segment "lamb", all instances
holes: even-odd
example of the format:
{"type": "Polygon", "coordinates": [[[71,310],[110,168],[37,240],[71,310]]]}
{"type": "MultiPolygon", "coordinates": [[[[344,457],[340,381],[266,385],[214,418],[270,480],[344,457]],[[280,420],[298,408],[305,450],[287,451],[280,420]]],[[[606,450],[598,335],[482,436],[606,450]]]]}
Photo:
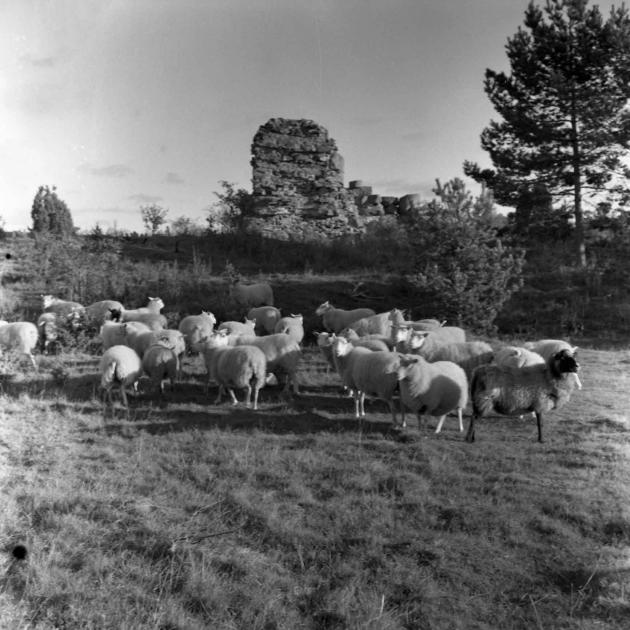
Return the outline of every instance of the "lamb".
{"type": "Polygon", "coordinates": [[[273,334],[276,323],[282,318],[280,310],[272,306],[261,306],[259,307],[255,307],[249,310],[246,316],[247,319],[256,322],[255,330],[255,334],[260,335],[269,334],[273,334]]]}
{"type": "Polygon", "coordinates": [[[254,335],[256,322],[253,320],[249,320],[245,318],[244,322],[232,321],[228,321],[224,322],[218,326],[217,331],[226,331],[226,334],[235,336],[238,335],[254,335]]]}
{"type": "Polygon", "coordinates": [[[361,308],[349,310],[334,308],[327,300],[316,309],[315,314],[322,316],[322,322],[326,331],[337,334],[357,320],[375,315],[375,311],[369,308],[361,308]]]}
{"type": "MultiPolygon", "coordinates": [[[[402,355],[388,351],[378,351],[374,352],[366,348],[353,346],[351,342],[343,337],[336,337],[332,344],[333,352],[343,384],[353,392],[355,404],[355,418],[365,417],[364,402],[366,395],[379,398],[387,402],[391,412],[393,425],[398,426],[395,406],[393,401],[394,395],[398,389],[398,382],[397,373],[402,355]]],[[[405,426],[405,411],[401,407],[401,427],[405,426]]]]}
{"type": "Polygon", "coordinates": [[[567,350],[574,357],[579,347],[572,345],[565,341],[556,339],[543,339],[535,342],[526,342],[523,347],[529,350],[537,353],[542,356],[545,361],[549,359],[554,354],[562,350],[567,350]]]}
{"type": "Polygon", "coordinates": [[[304,337],[303,317],[301,314],[297,315],[292,315],[289,317],[282,317],[277,323],[274,330],[274,333],[280,333],[287,334],[299,344],[301,343],[304,337]]]}
{"type": "Polygon", "coordinates": [[[300,345],[288,335],[280,333],[258,337],[254,335],[250,336],[242,335],[228,339],[228,344],[233,344],[234,346],[251,345],[255,346],[262,350],[267,360],[267,370],[275,375],[279,381],[286,375],[287,377],[283,391],[288,392],[291,385],[295,394],[299,393],[297,378],[297,370],[301,355],[300,345]]]}
{"type": "Polygon", "coordinates": [[[219,386],[218,394],[214,404],[219,404],[224,389],[228,390],[235,406],[238,402],[233,389],[246,389],[245,401],[246,407],[250,407],[251,394],[254,393],[253,409],[258,410],[258,402],[259,390],[266,384],[267,360],[264,352],[258,347],[247,345],[232,347],[227,345],[228,341],[228,335],[219,332],[214,334],[204,342],[203,354],[208,374],[208,381],[213,380],[217,382],[219,386]]]}
{"type": "Polygon", "coordinates": [[[129,322],[124,324],[116,322],[109,321],[101,326],[99,336],[102,342],[104,351],[115,345],[127,345],[127,339],[129,331],[133,329],[135,333],[147,332],[151,330],[147,325],[140,322],[129,322]]]}
{"type": "Polygon", "coordinates": [[[133,311],[121,311],[118,309],[110,309],[111,321],[120,323],[135,322],[140,322],[145,324],[152,330],[161,330],[167,327],[167,321],[164,315],[157,313],[135,312],[140,309],[136,309],[133,311]]]}
{"type": "Polygon", "coordinates": [[[190,315],[183,318],[179,323],[178,330],[183,334],[186,341],[187,351],[196,353],[200,351],[200,343],[204,337],[208,337],[213,331],[216,321],[214,314],[208,311],[203,311],[198,315],[190,315]]]}
{"type": "Polygon", "coordinates": [[[54,312],[64,317],[69,315],[74,312],[85,313],[85,307],[81,304],[77,302],[65,300],[53,297],[52,295],[42,295],[42,308],[43,312],[54,312]]]}
{"type": "Polygon", "coordinates": [[[248,308],[260,306],[274,306],[274,301],[273,292],[271,286],[266,282],[261,282],[247,285],[241,284],[243,283],[237,278],[231,282],[229,289],[229,295],[235,301],[238,306],[248,308]]]}
{"type": "MultiPolygon", "coordinates": [[[[143,372],[142,361],[135,351],[127,346],[121,345],[114,345],[106,350],[100,361],[101,385],[106,394],[113,412],[113,401],[111,389],[115,384],[119,387],[122,400],[126,410],[127,420],[130,412],[125,387],[131,385],[136,389],[137,383],[143,372]]],[[[103,418],[105,418],[106,410],[106,402],[104,398],[103,411],[103,418]]]]}
{"type": "Polygon", "coordinates": [[[164,393],[164,380],[169,378],[172,390],[174,387],[174,383],[179,374],[180,368],[180,362],[174,350],[160,343],[156,343],[149,346],[144,353],[142,359],[142,368],[145,374],[147,374],[152,382],[158,384],[160,395],[164,393]]]}
{"type": "Polygon", "coordinates": [[[399,381],[401,400],[404,406],[416,413],[420,425],[422,414],[433,416],[439,418],[435,433],[440,432],[447,414],[452,411],[457,410],[460,432],[463,431],[463,424],[462,413],[468,401],[468,380],[463,368],[450,361],[438,361],[430,363],[420,356],[402,355],[397,375],[399,381]]]}
{"type": "Polygon", "coordinates": [[[10,323],[0,319],[0,346],[4,349],[9,351],[13,350],[25,355],[29,358],[35,370],[37,370],[37,364],[33,355],[33,351],[37,346],[39,338],[38,329],[34,323],[22,321],[10,323]]]}
{"type": "Polygon", "coordinates": [[[115,309],[124,312],[124,306],[120,302],[113,300],[102,300],[88,305],[85,309],[85,315],[86,321],[89,326],[102,326],[107,320],[111,319],[111,309],[115,309]]]}
{"type": "Polygon", "coordinates": [[[543,413],[560,408],[567,403],[576,384],[576,379],[571,375],[576,375],[580,367],[575,358],[565,349],[555,354],[543,365],[535,365],[519,368],[513,368],[496,365],[487,365],[479,367],[474,373],[471,385],[471,396],[473,408],[465,441],[472,442],[475,438],[474,424],[476,419],[484,417],[493,411],[503,415],[517,415],[533,411],[536,415],[538,434],[538,442],[543,442],[542,427],[543,413]]]}

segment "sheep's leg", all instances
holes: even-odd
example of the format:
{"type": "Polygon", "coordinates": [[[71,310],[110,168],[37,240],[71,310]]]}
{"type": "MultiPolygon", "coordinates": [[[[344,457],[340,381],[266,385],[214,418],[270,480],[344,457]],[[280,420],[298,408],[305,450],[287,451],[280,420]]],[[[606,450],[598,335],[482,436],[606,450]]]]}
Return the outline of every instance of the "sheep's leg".
{"type": "Polygon", "coordinates": [[[254,393],[253,410],[258,410],[258,399],[260,388],[260,386],[257,382],[254,388],[254,393]]]}
{"type": "Polygon", "coordinates": [[[124,384],[121,384],[120,389],[123,402],[126,409],[126,416],[129,421],[130,415],[130,411],[127,396],[125,390],[124,384]]]}
{"type": "Polygon", "coordinates": [[[251,406],[251,400],[252,388],[251,383],[246,384],[245,405],[248,408],[252,407],[251,406]]]}
{"type": "Polygon", "coordinates": [[[357,391],[353,391],[353,397],[355,405],[355,418],[360,418],[360,393],[357,391]]]}
{"type": "Polygon", "coordinates": [[[538,436],[538,440],[539,444],[544,442],[542,434],[542,415],[540,412],[536,411],[535,413],[537,422],[538,436]]]}
{"type": "MultiPolygon", "coordinates": [[[[234,391],[232,388],[227,388],[228,391],[231,397],[233,406],[234,405],[238,405],[238,401],[234,391]]],[[[251,386],[248,386],[248,394],[246,398],[246,406],[249,407],[249,397],[251,393],[251,386]]]]}
{"type": "Polygon", "coordinates": [[[470,417],[468,428],[465,438],[465,441],[470,442],[475,442],[474,423],[476,413],[474,410],[470,417]]]}
{"type": "Polygon", "coordinates": [[[35,371],[38,371],[38,367],[35,358],[32,353],[28,353],[29,358],[32,364],[35,371]]]}
{"type": "Polygon", "coordinates": [[[462,408],[458,408],[457,411],[458,414],[459,428],[460,433],[463,432],[463,412],[462,408]]]}
{"type": "Polygon", "coordinates": [[[221,400],[223,392],[223,386],[221,385],[219,385],[216,399],[215,399],[213,404],[219,404],[221,400]]]}
{"type": "Polygon", "coordinates": [[[364,407],[365,397],[365,393],[366,392],[362,391],[359,393],[360,399],[360,413],[361,417],[365,417],[365,411],[364,407]]]}
{"type": "Polygon", "coordinates": [[[400,403],[401,423],[401,428],[406,428],[405,406],[401,398],[400,403]]]}
{"type": "Polygon", "coordinates": [[[441,430],[446,417],[446,414],[445,414],[439,417],[439,419],[438,424],[435,431],[436,434],[440,432],[441,430]]]}

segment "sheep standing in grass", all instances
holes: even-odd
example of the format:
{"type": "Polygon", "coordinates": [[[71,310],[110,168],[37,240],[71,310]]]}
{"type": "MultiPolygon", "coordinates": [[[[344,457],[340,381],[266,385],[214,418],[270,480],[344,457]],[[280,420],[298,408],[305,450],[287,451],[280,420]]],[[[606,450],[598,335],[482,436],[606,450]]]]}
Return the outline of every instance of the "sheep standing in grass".
{"type": "Polygon", "coordinates": [[[111,308],[123,312],[125,307],[120,302],[113,300],[102,300],[88,305],[85,309],[85,315],[87,326],[99,327],[107,321],[111,319],[111,308]]]}
{"type": "Polygon", "coordinates": [[[353,328],[344,328],[338,335],[344,337],[356,345],[360,342],[376,341],[380,344],[384,344],[386,348],[390,350],[394,349],[394,344],[391,338],[391,336],[374,333],[373,334],[359,335],[353,328]]]}
{"type": "MultiPolygon", "coordinates": [[[[336,336],[334,333],[322,332],[315,332],[317,340],[317,345],[330,367],[337,370],[337,366],[334,360],[332,348],[333,343],[336,336]]],[[[357,339],[348,339],[353,346],[358,347],[364,347],[372,351],[388,351],[391,349],[382,340],[362,338],[357,337],[357,339]]]]}
{"type": "Polygon", "coordinates": [[[519,415],[529,412],[534,412],[536,416],[539,442],[543,442],[542,427],[543,413],[559,408],[567,403],[576,384],[576,377],[579,367],[575,358],[566,350],[562,350],[550,358],[545,365],[535,365],[519,368],[513,368],[496,365],[481,366],[474,372],[471,387],[471,396],[473,409],[465,441],[473,442],[475,437],[474,424],[476,420],[485,416],[493,411],[502,415],[519,415]]]}
{"type": "Polygon", "coordinates": [[[430,362],[433,363],[440,361],[445,361],[454,363],[463,369],[468,379],[470,380],[473,372],[477,367],[491,363],[494,359],[494,352],[492,348],[488,343],[481,341],[468,341],[470,342],[450,343],[436,349],[432,354],[430,362]]]}
{"type": "Polygon", "coordinates": [[[196,353],[200,351],[200,344],[203,338],[210,336],[213,331],[216,324],[216,318],[212,312],[205,311],[198,315],[190,315],[183,318],[179,323],[178,330],[183,334],[186,341],[187,351],[196,353]]]}
{"type": "Polygon", "coordinates": [[[132,329],[136,335],[142,332],[148,332],[151,330],[147,325],[140,322],[129,322],[124,324],[116,322],[109,321],[101,326],[99,336],[102,342],[103,349],[106,350],[115,345],[128,345],[128,336],[132,329]]]}
{"type": "Polygon", "coordinates": [[[545,359],[539,354],[523,347],[515,346],[505,346],[495,351],[494,363],[502,367],[520,368],[535,365],[545,365],[545,359]]]}
{"type": "Polygon", "coordinates": [[[179,360],[173,349],[162,344],[158,343],[149,346],[144,353],[142,359],[142,366],[144,373],[148,375],[152,383],[156,384],[159,390],[161,396],[164,392],[164,381],[168,379],[171,385],[171,391],[174,387],[174,383],[179,374],[180,366],[179,360]]]}
{"type": "Polygon", "coordinates": [[[81,304],[77,302],[60,299],[50,295],[42,295],[42,308],[43,312],[53,312],[60,316],[66,317],[75,312],[83,314],[85,311],[85,307],[81,304]]]}
{"type": "Polygon", "coordinates": [[[410,328],[404,327],[394,327],[392,331],[392,339],[396,341],[396,348],[400,351],[407,351],[399,349],[399,344],[408,347],[410,352],[421,355],[430,362],[434,361],[433,357],[438,355],[442,347],[448,344],[461,343],[466,341],[466,335],[464,330],[458,327],[445,326],[429,332],[416,330],[410,328]]]}
{"type": "MultiPolygon", "coordinates": [[[[361,418],[365,416],[364,404],[365,396],[371,396],[384,400],[389,406],[394,427],[398,425],[395,406],[393,400],[395,394],[398,390],[398,381],[397,372],[399,368],[402,355],[388,351],[378,351],[374,352],[366,348],[353,346],[351,342],[343,337],[336,337],[332,344],[333,352],[343,384],[353,392],[355,404],[355,418],[361,418]]],[[[401,407],[401,427],[405,426],[405,411],[401,407]]]]}
{"type": "Polygon", "coordinates": [[[250,308],[260,306],[274,306],[274,301],[273,291],[268,282],[260,282],[247,285],[244,284],[237,278],[231,281],[229,289],[229,295],[239,307],[246,308],[250,308]]]}
{"type": "Polygon", "coordinates": [[[395,328],[396,327],[405,326],[409,328],[413,328],[414,330],[427,331],[435,330],[444,326],[446,320],[440,321],[433,318],[428,318],[417,320],[405,320],[404,313],[402,310],[394,308],[390,311],[389,318],[395,328]]]}
{"type": "MultiPolygon", "coordinates": [[[[137,387],[137,383],[143,372],[142,361],[135,351],[127,346],[121,345],[114,345],[105,351],[100,361],[101,383],[111,407],[113,415],[113,401],[111,389],[118,385],[128,420],[130,411],[125,388],[129,386],[137,387]]],[[[103,411],[103,418],[105,418],[106,410],[106,402],[104,398],[103,411]]]]}
{"type": "Polygon", "coordinates": [[[400,365],[397,375],[399,381],[400,393],[402,404],[417,414],[419,426],[422,422],[422,415],[427,415],[439,418],[435,432],[439,434],[447,414],[452,411],[457,411],[460,431],[463,431],[463,424],[462,413],[468,401],[468,380],[464,371],[461,367],[450,361],[438,361],[434,363],[430,363],[420,356],[403,355],[400,360],[400,365]]]}
{"type": "Polygon", "coordinates": [[[33,367],[37,370],[37,364],[33,355],[33,351],[37,346],[39,339],[39,333],[36,325],[30,322],[14,322],[10,323],[0,319],[0,345],[4,350],[13,351],[26,355],[32,363],[33,367]]]}
{"type": "Polygon", "coordinates": [[[278,308],[271,306],[261,306],[250,309],[245,318],[256,322],[255,329],[255,334],[259,335],[270,334],[274,333],[275,326],[282,316],[280,311],[278,308]]]}
{"type": "Polygon", "coordinates": [[[226,334],[235,336],[240,335],[254,335],[256,322],[253,320],[249,320],[246,318],[244,322],[232,321],[227,321],[222,323],[218,326],[217,331],[225,331],[226,334]]]}
{"type": "Polygon", "coordinates": [[[208,375],[208,384],[212,379],[219,385],[219,389],[215,404],[220,402],[224,389],[228,390],[234,405],[238,402],[233,389],[246,389],[245,401],[246,407],[250,407],[251,396],[253,391],[253,409],[257,411],[259,391],[266,383],[267,363],[265,353],[258,347],[247,345],[233,347],[228,345],[228,336],[219,332],[211,335],[204,343],[203,355],[208,375]]]}
{"type": "Polygon", "coordinates": [[[289,317],[282,317],[277,323],[274,330],[274,333],[280,333],[287,334],[299,344],[301,343],[304,337],[303,317],[301,314],[297,315],[292,315],[289,317]]]}
{"type": "Polygon", "coordinates": [[[282,333],[257,337],[244,335],[228,338],[228,343],[235,346],[252,345],[262,350],[267,360],[267,370],[276,376],[279,382],[286,378],[284,390],[287,393],[291,385],[295,394],[300,393],[297,378],[298,367],[301,357],[301,347],[288,335],[282,333]]]}
{"type": "Polygon", "coordinates": [[[539,354],[546,361],[553,355],[562,350],[567,350],[571,356],[575,356],[578,349],[578,347],[572,345],[565,341],[556,339],[544,339],[531,342],[527,342],[522,346],[528,350],[539,354]]]}
{"type": "Polygon", "coordinates": [[[111,321],[118,323],[126,323],[139,322],[145,324],[152,330],[161,330],[167,327],[167,321],[164,315],[157,313],[146,313],[144,312],[136,313],[132,311],[124,311],[122,312],[118,309],[110,309],[111,321]]]}
{"type": "Polygon", "coordinates": [[[140,329],[136,326],[139,322],[128,322],[123,325],[123,344],[133,348],[140,357],[143,357],[149,348],[155,345],[159,345],[168,348],[173,351],[177,359],[177,377],[180,376],[182,359],[185,352],[185,341],[182,333],[176,330],[165,329],[159,331],[155,331],[140,329]]]}
{"type": "Polygon", "coordinates": [[[327,301],[319,306],[314,313],[322,317],[322,324],[326,331],[337,334],[357,320],[375,315],[375,311],[369,308],[361,308],[350,310],[335,308],[327,301]]]}
{"type": "Polygon", "coordinates": [[[390,317],[391,310],[360,319],[351,324],[347,327],[355,331],[361,336],[372,334],[376,334],[386,336],[391,336],[392,332],[393,323],[390,317]]]}

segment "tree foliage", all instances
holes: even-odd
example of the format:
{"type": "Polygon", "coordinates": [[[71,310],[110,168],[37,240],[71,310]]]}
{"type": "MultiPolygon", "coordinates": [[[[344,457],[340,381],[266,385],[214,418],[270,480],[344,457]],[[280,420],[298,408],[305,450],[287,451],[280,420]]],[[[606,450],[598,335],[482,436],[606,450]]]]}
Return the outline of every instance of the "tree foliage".
{"type": "Polygon", "coordinates": [[[604,20],[597,5],[587,9],[588,0],[549,0],[543,9],[531,2],[525,13],[525,26],[509,39],[506,48],[511,70],[510,74],[486,69],[485,91],[502,120],[490,122],[481,135],[481,146],[489,154],[495,169],[483,169],[469,162],[464,163],[465,173],[491,187],[499,204],[515,206],[525,191],[531,191],[534,186],[544,186],[557,203],[571,202],[580,264],[586,264],[583,230],[583,196],[606,192],[623,196],[628,193],[625,183],[628,171],[622,160],[630,144],[630,111],[626,105],[630,96],[630,17],[625,7],[612,9],[608,19],[604,20]]]}
{"type": "Polygon", "coordinates": [[[426,294],[436,309],[451,322],[468,326],[480,331],[493,332],[495,318],[503,305],[521,285],[521,273],[524,259],[522,251],[505,245],[497,235],[491,219],[495,211],[488,208],[488,199],[482,195],[474,199],[461,180],[456,178],[442,186],[438,181],[434,193],[440,198],[425,205],[409,218],[408,236],[415,258],[413,262],[416,272],[409,277],[413,285],[426,294]]]}
{"type": "Polygon", "coordinates": [[[251,193],[242,188],[236,188],[236,184],[225,180],[220,180],[221,192],[214,191],[214,195],[219,199],[208,208],[208,215],[206,218],[209,232],[214,233],[221,233],[240,232],[243,228],[244,220],[251,214],[253,207],[253,197],[251,193]]]}
{"type": "Polygon", "coordinates": [[[143,223],[146,229],[153,236],[159,232],[161,226],[165,224],[168,210],[156,204],[150,204],[152,205],[141,206],[140,209],[143,223]]]}
{"type": "Polygon", "coordinates": [[[58,236],[72,236],[75,232],[73,222],[70,212],[65,202],[59,198],[56,191],[56,187],[40,186],[34,198],[31,211],[32,225],[32,232],[36,234],[50,234],[58,236]]]}

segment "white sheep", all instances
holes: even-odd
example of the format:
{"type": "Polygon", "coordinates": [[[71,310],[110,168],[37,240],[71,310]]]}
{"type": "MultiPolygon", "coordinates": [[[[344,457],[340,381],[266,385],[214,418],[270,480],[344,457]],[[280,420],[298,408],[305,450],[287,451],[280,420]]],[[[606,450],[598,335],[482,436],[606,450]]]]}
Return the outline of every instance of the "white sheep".
{"type": "MultiPolygon", "coordinates": [[[[126,410],[127,419],[129,417],[129,406],[125,390],[127,386],[137,387],[137,383],[143,372],[142,361],[135,351],[127,346],[121,345],[114,345],[105,351],[100,362],[101,386],[105,391],[113,413],[113,401],[111,389],[116,384],[119,388],[122,400],[126,410]]],[[[103,418],[105,418],[106,410],[106,402],[104,398],[103,411],[103,418]]]]}
{"type": "Polygon", "coordinates": [[[219,404],[224,389],[228,390],[235,406],[238,402],[233,389],[246,389],[245,401],[246,407],[250,407],[251,394],[253,390],[253,409],[258,410],[258,402],[259,390],[266,384],[267,362],[265,354],[260,348],[251,345],[237,346],[228,346],[228,336],[220,331],[212,334],[204,343],[203,355],[208,375],[208,383],[213,379],[219,386],[218,394],[214,404],[219,404]]]}
{"type": "Polygon", "coordinates": [[[408,352],[422,356],[431,363],[435,359],[431,358],[436,355],[444,345],[456,343],[462,343],[466,341],[466,335],[464,330],[459,327],[447,326],[441,327],[432,331],[422,331],[402,326],[403,327],[394,327],[391,334],[393,339],[396,343],[396,350],[404,352],[408,352]],[[405,347],[401,350],[400,345],[405,347]]]}
{"type": "Polygon", "coordinates": [[[77,302],[60,299],[49,294],[41,296],[42,302],[42,310],[45,312],[54,312],[64,317],[69,315],[74,312],[77,312],[83,314],[85,311],[85,307],[81,304],[77,302]]]}
{"type": "Polygon", "coordinates": [[[315,314],[321,316],[323,325],[326,331],[337,334],[354,322],[360,319],[371,316],[376,314],[374,310],[369,308],[361,308],[350,310],[346,310],[333,307],[328,300],[316,309],[315,314]]]}
{"type": "Polygon", "coordinates": [[[399,380],[400,392],[402,404],[417,414],[419,426],[422,422],[422,415],[437,417],[438,421],[435,432],[439,434],[447,414],[452,411],[457,411],[460,431],[463,431],[463,424],[462,413],[468,401],[468,380],[464,371],[461,367],[450,361],[438,361],[434,363],[430,363],[420,356],[402,355],[397,375],[399,380]]]}
{"type": "Polygon", "coordinates": [[[244,322],[232,321],[227,321],[222,323],[218,326],[217,331],[224,331],[228,335],[254,335],[256,322],[245,318],[244,322]]]}
{"type": "Polygon", "coordinates": [[[537,353],[542,356],[544,360],[548,360],[553,355],[562,350],[567,350],[574,357],[578,349],[579,348],[563,340],[553,339],[543,339],[537,341],[527,342],[523,344],[523,347],[529,350],[537,353]]]}
{"type": "Polygon", "coordinates": [[[39,336],[42,352],[47,353],[53,343],[55,343],[58,337],[57,314],[53,312],[45,312],[40,315],[37,321],[37,328],[39,332],[39,336]]]}
{"type": "Polygon", "coordinates": [[[135,309],[132,311],[121,311],[118,309],[110,309],[111,321],[119,323],[138,322],[144,323],[152,330],[161,330],[167,327],[167,321],[165,316],[159,313],[151,312],[137,312],[142,310],[140,309],[135,309]]]}
{"type": "Polygon", "coordinates": [[[256,322],[255,331],[256,335],[273,334],[276,323],[282,318],[281,313],[278,308],[271,306],[262,306],[258,307],[255,307],[249,310],[246,316],[247,319],[256,322]]]}
{"type": "Polygon", "coordinates": [[[186,345],[189,352],[200,352],[200,343],[205,337],[209,337],[213,331],[217,320],[213,313],[208,311],[203,311],[198,315],[190,315],[183,318],[179,324],[178,329],[184,336],[186,341],[186,345]]]}
{"type": "Polygon", "coordinates": [[[116,345],[127,345],[127,336],[132,328],[136,333],[147,332],[151,330],[147,325],[139,322],[118,323],[120,322],[107,321],[101,326],[99,334],[104,350],[116,345]]]}
{"type": "Polygon", "coordinates": [[[390,335],[386,335],[374,333],[373,334],[359,335],[353,328],[344,328],[338,335],[343,336],[355,345],[360,341],[376,341],[380,344],[384,344],[388,350],[394,349],[394,343],[390,335]]]}
{"type": "Polygon", "coordinates": [[[495,351],[494,363],[503,367],[520,368],[535,365],[544,365],[546,361],[541,355],[536,352],[527,349],[523,347],[515,346],[505,346],[495,351]]]}
{"type": "Polygon", "coordinates": [[[148,297],[147,306],[134,309],[123,309],[121,322],[130,321],[141,321],[135,318],[141,315],[145,315],[149,314],[158,315],[164,306],[164,303],[160,297],[148,297]]]}
{"type": "Polygon", "coordinates": [[[488,343],[481,341],[470,341],[464,342],[446,344],[438,348],[433,352],[430,362],[433,363],[440,361],[445,361],[454,363],[463,369],[468,379],[470,379],[474,370],[481,365],[491,363],[494,359],[494,352],[492,348],[488,343]]]}
{"type": "Polygon", "coordinates": [[[474,423],[476,419],[484,417],[493,411],[502,415],[520,415],[527,412],[534,412],[536,416],[539,442],[543,442],[542,429],[543,413],[559,408],[566,404],[577,382],[575,377],[580,367],[575,358],[566,350],[562,350],[550,358],[546,364],[515,368],[501,366],[492,364],[479,367],[474,373],[471,384],[471,396],[473,409],[465,441],[473,442],[475,438],[474,423]]]}
{"type": "Polygon", "coordinates": [[[123,339],[122,343],[134,349],[139,356],[143,358],[147,351],[151,346],[158,345],[171,349],[174,353],[178,360],[177,371],[178,378],[181,373],[181,362],[186,349],[184,337],[180,331],[169,329],[165,329],[156,331],[141,329],[137,327],[138,322],[128,322],[123,324],[123,339]]]}
{"type": "Polygon", "coordinates": [[[267,361],[267,370],[278,378],[279,383],[286,376],[284,391],[288,392],[291,385],[295,394],[300,393],[297,378],[298,367],[301,357],[301,348],[291,337],[285,334],[273,334],[264,336],[254,336],[241,335],[234,337],[230,336],[228,343],[236,346],[251,345],[258,347],[263,351],[267,361]]]}
{"type": "Polygon", "coordinates": [[[359,319],[347,327],[355,331],[361,336],[372,334],[377,334],[385,336],[391,336],[392,332],[393,323],[389,316],[390,316],[391,311],[387,311],[359,319]]]}
{"type": "Polygon", "coordinates": [[[405,326],[415,329],[413,330],[428,331],[435,330],[445,325],[446,320],[440,321],[433,318],[426,318],[418,320],[405,320],[404,311],[394,308],[390,313],[389,318],[392,322],[393,326],[405,326]]]}
{"type": "Polygon", "coordinates": [[[38,330],[36,325],[30,322],[21,321],[10,323],[0,319],[0,346],[4,349],[10,351],[14,351],[27,356],[37,371],[37,364],[33,355],[33,351],[37,346],[39,338],[38,330]]]}
{"type": "Polygon", "coordinates": [[[289,317],[282,317],[277,323],[274,330],[274,333],[280,333],[287,334],[299,344],[301,343],[304,337],[303,317],[301,314],[295,315],[293,314],[289,317]]]}
{"type": "Polygon", "coordinates": [[[237,278],[231,282],[229,289],[229,295],[235,301],[238,306],[246,308],[261,306],[274,306],[274,301],[273,291],[268,282],[260,282],[247,285],[244,284],[237,278]]]}
{"type": "Polygon", "coordinates": [[[102,325],[111,318],[111,309],[119,310],[123,313],[124,307],[120,302],[113,300],[102,300],[88,305],[85,309],[85,316],[87,324],[91,326],[100,326],[102,325]]]}
{"type": "MultiPolygon", "coordinates": [[[[393,400],[394,396],[398,389],[398,380],[397,373],[402,355],[388,351],[378,351],[374,352],[366,348],[353,346],[351,342],[343,337],[336,337],[333,342],[333,353],[344,386],[353,392],[355,404],[355,418],[365,417],[364,402],[366,394],[386,401],[389,406],[394,427],[398,425],[395,406],[393,400]]],[[[405,426],[405,410],[401,407],[401,427],[405,426]]]]}
{"type": "MultiPolygon", "coordinates": [[[[317,340],[317,345],[330,367],[337,370],[337,366],[334,360],[332,349],[332,345],[336,337],[335,333],[321,332],[314,332],[317,340]]],[[[390,349],[386,343],[379,339],[362,338],[358,337],[355,339],[349,339],[353,346],[366,348],[372,351],[389,351],[390,349]]]]}
{"type": "Polygon", "coordinates": [[[174,383],[179,374],[180,368],[180,363],[176,354],[173,349],[160,343],[156,343],[148,347],[145,351],[142,358],[142,366],[144,373],[148,375],[152,383],[156,383],[159,388],[160,395],[164,394],[164,382],[166,379],[170,380],[171,390],[174,388],[174,383]]]}

